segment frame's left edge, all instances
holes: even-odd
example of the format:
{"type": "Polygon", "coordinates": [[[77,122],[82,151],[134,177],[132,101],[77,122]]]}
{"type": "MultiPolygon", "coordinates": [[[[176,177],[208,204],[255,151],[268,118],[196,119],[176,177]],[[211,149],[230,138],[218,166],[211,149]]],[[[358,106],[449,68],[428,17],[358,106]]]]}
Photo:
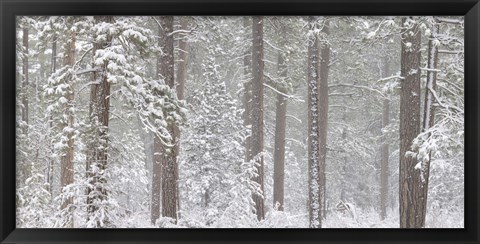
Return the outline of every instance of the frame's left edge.
{"type": "Polygon", "coordinates": [[[1,93],[0,106],[0,114],[2,119],[0,121],[0,133],[1,143],[0,152],[1,168],[0,193],[1,199],[9,199],[9,201],[3,201],[0,205],[0,242],[4,243],[5,239],[15,230],[15,201],[11,201],[15,198],[15,165],[9,162],[15,158],[15,144],[8,140],[15,138],[15,120],[10,118],[15,117],[15,94],[8,91],[14,90],[15,80],[15,60],[10,60],[11,57],[15,57],[15,50],[11,47],[15,47],[15,36],[7,33],[15,33],[15,17],[13,12],[10,7],[10,2],[0,0],[0,7],[1,15],[0,22],[2,39],[0,44],[1,58],[0,72],[1,76],[0,89],[1,93]]]}

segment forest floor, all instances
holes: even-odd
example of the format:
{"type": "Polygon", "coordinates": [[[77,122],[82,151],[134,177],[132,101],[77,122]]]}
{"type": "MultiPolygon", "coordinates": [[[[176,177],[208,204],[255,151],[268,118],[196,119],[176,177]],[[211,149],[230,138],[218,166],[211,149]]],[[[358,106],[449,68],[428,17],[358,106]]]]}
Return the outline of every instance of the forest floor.
{"type": "MultiPolygon", "coordinates": [[[[355,213],[355,219],[351,213],[347,213],[334,212],[327,215],[327,219],[323,223],[323,228],[399,228],[399,220],[397,211],[390,209],[385,220],[380,220],[380,216],[374,209],[366,210],[359,210],[357,209],[355,213]]],[[[300,215],[293,215],[289,216],[281,212],[276,212],[267,214],[266,219],[252,228],[308,228],[308,216],[304,214],[300,215]]],[[[464,223],[463,212],[459,211],[443,211],[439,210],[432,214],[427,214],[426,224],[426,228],[464,228],[464,223]]],[[[123,223],[125,228],[158,228],[149,224],[149,215],[147,212],[132,216],[123,223]]],[[[169,224],[163,227],[172,228],[188,228],[193,226],[185,226],[185,223],[190,223],[192,221],[184,220],[185,222],[178,225],[169,224]]],[[[220,226],[220,228],[232,228],[229,226],[220,226]]],[[[202,226],[208,228],[208,226],[202,226]]]]}

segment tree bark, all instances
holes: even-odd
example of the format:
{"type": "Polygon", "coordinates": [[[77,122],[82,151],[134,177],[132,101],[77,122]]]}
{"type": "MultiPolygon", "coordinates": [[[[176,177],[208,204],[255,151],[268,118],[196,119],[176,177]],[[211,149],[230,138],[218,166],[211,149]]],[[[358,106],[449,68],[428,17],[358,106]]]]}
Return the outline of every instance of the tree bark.
{"type": "MultiPolygon", "coordinates": [[[[278,211],[284,211],[284,191],[285,157],[285,142],[286,118],[287,100],[285,96],[281,94],[277,94],[276,109],[275,143],[274,146],[274,179],[273,186],[274,190],[273,195],[273,202],[275,208],[278,205],[278,211]]],[[[287,77],[287,68],[284,56],[284,53],[279,52],[278,57],[278,68],[281,78],[286,79],[287,77]]],[[[280,89],[281,93],[286,93],[285,89],[280,89]]],[[[283,43],[282,47],[285,47],[285,43],[283,43]]]]}
{"type": "MultiPolygon", "coordinates": [[[[433,71],[437,68],[438,60],[438,48],[435,44],[434,41],[438,32],[438,24],[434,24],[428,43],[428,49],[427,80],[425,92],[425,97],[424,110],[422,132],[425,132],[435,124],[435,108],[433,105],[433,96],[432,92],[436,91],[437,83],[437,72],[433,71]]],[[[427,202],[428,196],[429,176],[430,172],[431,152],[429,152],[429,160],[422,163],[421,170],[421,181],[422,191],[420,191],[418,197],[420,200],[421,208],[420,212],[422,213],[421,218],[422,227],[424,227],[426,216],[427,202]]]]}
{"type": "MultiPolygon", "coordinates": [[[[91,85],[90,102],[89,107],[90,121],[92,127],[92,139],[88,146],[88,152],[86,168],[87,178],[91,187],[87,187],[87,206],[88,218],[94,215],[101,203],[107,200],[107,191],[104,187],[107,180],[104,174],[107,167],[108,155],[108,140],[109,119],[110,97],[110,83],[106,73],[108,61],[101,65],[97,65],[97,69],[93,74],[93,80],[99,83],[91,85]]],[[[94,53],[98,50],[104,49],[110,46],[112,37],[107,35],[107,40],[94,43],[94,53]]],[[[113,23],[113,16],[94,16],[96,23],[106,22],[107,23],[113,23]]],[[[101,223],[97,220],[96,227],[102,227],[101,223]]]]}
{"type": "Polygon", "coordinates": [[[329,44],[327,40],[329,33],[329,28],[330,22],[327,18],[324,23],[323,27],[321,31],[323,38],[321,42],[319,43],[320,47],[320,60],[319,64],[320,68],[319,91],[318,93],[319,97],[319,102],[318,106],[319,114],[318,120],[319,118],[319,150],[320,184],[321,198],[323,202],[322,207],[323,214],[323,218],[326,218],[326,165],[327,143],[328,119],[328,78],[330,58],[330,48],[329,44]]]}
{"type": "MultiPolygon", "coordinates": [[[[389,172],[389,145],[386,136],[383,132],[382,138],[381,155],[381,161],[380,184],[380,214],[381,220],[384,220],[387,216],[388,187],[389,183],[388,184],[389,172]]],[[[389,122],[390,104],[389,99],[383,99],[382,120],[382,128],[384,129],[388,126],[389,122]]],[[[382,76],[386,77],[390,74],[388,60],[386,56],[384,59],[383,73],[382,76]]]]}
{"type": "MultiPolygon", "coordinates": [[[[74,108],[74,88],[72,83],[70,83],[68,88],[66,97],[67,99],[67,104],[65,110],[65,114],[67,115],[67,119],[66,123],[63,123],[61,129],[63,132],[65,128],[70,128],[66,132],[67,143],[67,147],[64,153],[61,158],[61,184],[62,188],[74,183],[74,164],[73,166],[74,148],[73,131],[74,119],[75,119],[73,110],[74,108]]],[[[71,31],[69,39],[66,44],[65,49],[64,65],[72,68],[75,63],[75,53],[76,33],[71,31]]],[[[62,209],[69,208],[72,203],[73,205],[73,197],[68,197],[62,204],[62,209]]],[[[73,221],[66,224],[70,227],[73,227],[73,221]]],[[[72,210],[68,210],[69,212],[72,210]]]]}
{"type": "MultiPolygon", "coordinates": [[[[186,34],[183,34],[182,38],[179,41],[179,59],[177,71],[177,83],[176,85],[177,97],[180,101],[185,99],[185,89],[186,75],[188,60],[188,48],[189,46],[186,40],[186,34]]],[[[180,153],[180,142],[179,144],[180,136],[180,129],[176,124],[174,128],[175,132],[175,137],[179,141],[175,145],[175,152],[180,153]]],[[[180,18],[180,25],[182,30],[188,30],[189,17],[184,16],[180,18]]],[[[178,218],[180,218],[180,200],[179,191],[177,188],[177,205],[178,218]]],[[[178,162],[176,165],[177,180],[179,177],[179,173],[178,162]]],[[[177,183],[177,187],[179,187],[177,183]]]]}
{"type": "MultiPolygon", "coordinates": [[[[175,147],[170,147],[159,143],[158,138],[155,142],[155,153],[160,152],[163,158],[162,160],[161,179],[162,183],[161,187],[162,209],[162,216],[172,218],[176,224],[178,218],[177,215],[178,189],[178,177],[177,152],[175,147]]],[[[161,27],[159,30],[159,42],[164,54],[160,56],[159,69],[159,76],[164,79],[165,82],[170,88],[175,89],[174,74],[174,52],[173,35],[170,34],[173,32],[173,16],[162,16],[159,20],[161,27]]],[[[178,142],[178,138],[174,128],[175,128],[175,121],[168,121],[168,130],[172,137],[172,144],[174,145],[178,142]]]]}
{"type": "Polygon", "coordinates": [[[28,69],[29,63],[28,59],[29,51],[29,37],[28,39],[29,32],[28,28],[23,28],[23,35],[22,39],[24,51],[23,63],[22,74],[23,75],[22,90],[23,94],[22,95],[22,120],[24,123],[22,130],[23,134],[27,135],[28,133],[29,115],[28,117],[29,109],[28,89],[29,83],[29,76],[28,69]]]}
{"type": "Polygon", "coordinates": [[[399,198],[400,212],[400,228],[420,228],[424,226],[423,215],[420,202],[421,200],[417,198],[418,194],[422,189],[420,182],[420,171],[414,168],[417,162],[416,158],[406,154],[411,150],[412,142],[418,135],[420,131],[420,90],[421,34],[420,28],[416,23],[411,27],[406,26],[406,22],[408,18],[402,18],[402,25],[405,30],[403,30],[401,48],[401,76],[404,78],[402,82],[400,102],[400,161],[399,176],[400,194],[399,198]]]}
{"type": "MultiPolygon", "coordinates": [[[[264,127],[263,120],[264,115],[263,112],[263,93],[264,89],[263,87],[264,65],[263,59],[264,55],[263,50],[263,17],[259,16],[254,16],[252,19],[252,67],[253,76],[252,89],[252,136],[251,140],[252,154],[256,163],[256,167],[258,175],[252,179],[259,184],[263,195],[264,189],[264,159],[263,155],[264,141],[264,136],[263,131],[264,127]]],[[[264,208],[264,199],[262,195],[254,194],[253,199],[255,203],[257,218],[260,220],[264,219],[265,215],[264,208]]]]}
{"type": "MultiPolygon", "coordinates": [[[[340,200],[344,202],[346,202],[346,194],[347,168],[348,159],[346,150],[345,152],[344,150],[343,162],[342,169],[342,180],[341,187],[340,200]]],[[[346,143],[347,133],[347,129],[348,128],[344,127],[342,133],[342,142],[345,143],[346,143]]],[[[344,107],[343,110],[342,121],[345,125],[346,123],[346,108],[344,107]]]]}
{"type": "MultiPolygon", "coordinates": [[[[245,48],[243,61],[244,69],[244,74],[245,80],[243,85],[244,89],[244,93],[243,102],[244,109],[243,116],[244,124],[246,127],[251,126],[252,122],[251,120],[252,112],[252,82],[251,78],[252,54],[252,50],[251,45],[246,45],[247,47],[245,48]]],[[[251,134],[245,139],[245,161],[250,162],[253,158],[251,146],[251,134]]],[[[245,43],[251,43],[251,32],[247,31],[251,28],[251,22],[249,17],[244,17],[243,22],[245,33],[246,34],[245,39],[245,43]]]]}
{"type": "MultiPolygon", "coordinates": [[[[321,228],[322,224],[322,214],[321,207],[322,203],[321,198],[319,156],[319,128],[318,124],[319,120],[318,106],[319,108],[318,93],[319,80],[318,43],[318,38],[315,33],[309,42],[308,48],[307,73],[308,97],[308,166],[309,204],[309,228],[321,228]]],[[[311,16],[309,18],[309,29],[312,31],[317,28],[315,17],[311,16]]]]}
{"type": "MultiPolygon", "coordinates": [[[[53,182],[53,168],[54,162],[53,158],[50,158],[47,162],[47,166],[45,172],[46,178],[46,182],[48,186],[48,190],[50,194],[52,194],[53,186],[52,188],[53,182]]],[[[56,67],[57,45],[57,36],[53,34],[52,46],[51,67],[51,73],[49,74],[52,74],[56,72],[56,67]]],[[[52,121],[53,121],[52,115],[49,115],[49,131],[53,130],[53,125],[52,121]]],[[[54,152],[52,143],[48,145],[50,153],[52,156],[54,152]]]]}

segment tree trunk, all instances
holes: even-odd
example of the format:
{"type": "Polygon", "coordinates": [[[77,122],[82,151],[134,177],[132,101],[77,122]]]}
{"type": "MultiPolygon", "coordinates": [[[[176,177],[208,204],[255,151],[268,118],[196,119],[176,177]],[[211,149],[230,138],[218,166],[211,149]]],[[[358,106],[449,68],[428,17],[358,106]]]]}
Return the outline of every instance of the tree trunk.
{"type": "MultiPolygon", "coordinates": [[[[66,187],[74,182],[74,167],[73,163],[74,151],[73,142],[74,111],[73,113],[74,105],[74,88],[72,83],[70,83],[68,88],[66,97],[67,99],[67,103],[65,113],[67,115],[67,119],[66,123],[63,123],[61,130],[65,131],[66,128],[70,128],[64,132],[67,139],[67,147],[64,153],[61,158],[61,184],[62,188],[66,187]]],[[[72,68],[75,63],[75,50],[76,34],[72,31],[65,47],[64,65],[72,68]]],[[[69,208],[72,203],[73,205],[73,198],[69,196],[62,204],[62,209],[69,208]]],[[[66,224],[68,225],[66,226],[73,227],[73,221],[66,224]]],[[[71,209],[68,210],[70,213],[71,209]]]]}
{"type": "MultiPolygon", "coordinates": [[[[284,211],[284,192],[285,158],[285,147],[286,125],[286,120],[287,100],[285,96],[281,94],[277,94],[276,109],[275,143],[274,148],[274,179],[273,186],[274,190],[273,195],[273,200],[274,208],[278,204],[278,211],[284,211]]],[[[279,51],[278,56],[278,67],[279,77],[285,81],[287,78],[287,66],[285,58],[286,53],[279,51]]],[[[286,38],[284,35],[281,39],[280,44],[282,48],[286,48],[287,42],[286,38]]],[[[287,33],[285,29],[285,24],[280,23],[281,33],[287,33]]],[[[281,92],[286,93],[286,89],[279,89],[281,92]]]]}
{"type": "MultiPolygon", "coordinates": [[[[346,186],[347,176],[346,178],[347,172],[347,166],[348,160],[347,153],[346,149],[344,152],[342,170],[342,180],[341,187],[340,200],[344,202],[347,202],[346,197],[346,186]]],[[[345,143],[346,143],[347,133],[347,129],[348,128],[344,127],[342,133],[342,142],[345,143]]],[[[343,110],[342,121],[345,125],[346,123],[346,110],[345,106],[343,110]]]]}
{"type": "MultiPolygon", "coordinates": [[[[162,182],[161,188],[162,208],[162,216],[171,218],[177,221],[178,181],[178,173],[177,154],[176,147],[170,147],[165,145],[159,144],[156,139],[155,152],[161,152],[163,157],[162,164],[161,178],[162,182]]],[[[159,30],[159,41],[163,54],[160,58],[159,69],[159,76],[164,79],[165,82],[170,88],[175,89],[174,74],[174,52],[173,35],[170,34],[173,32],[173,16],[162,16],[159,20],[161,27],[159,30]]],[[[175,121],[169,121],[168,128],[169,133],[172,135],[172,144],[175,145],[178,141],[178,137],[175,130],[175,121]]]]}
{"type": "MultiPolygon", "coordinates": [[[[48,186],[48,190],[50,194],[52,194],[53,188],[53,174],[54,162],[53,158],[50,158],[47,162],[47,167],[45,171],[46,178],[46,182],[48,186]]],[[[56,67],[57,45],[57,36],[53,34],[52,46],[51,67],[51,73],[49,74],[52,74],[56,72],[56,67]]],[[[49,115],[49,130],[52,131],[53,129],[53,125],[52,121],[53,121],[52,115],[49,115]]],[[[51,156],[54,152],[52,143],[48,145],[51,156]]]]}
{"type": "MultiPolygon", "coordinates": [[[[423,121],[422,132],[425,132],[434,125],[435,121],[435,109],[433,105],[433,91],[436,91],[437,83],[436,84],[437,76],[437,72],[433,71],[437,68],[438,60],[438,47],[434,43],[435,38],[438,33],[438,24],[435,24],[432,28],[432,32],[428,44],[428,61],[427,82],[425,91],[425,95],[424,112],[423,121]]],[[[429,152],[429,160],[422,163],[421,170],[421,177],[422,191],[419,192],[419,196],[421,207],[421,216],[422,220],[421,221],[424,226],[426,215],[428,193],[429,179],[431,156],[431,152],[429,152]]]]}
{"type": "Polygon", "coordinates": [[[163,159],[162,152],[162,144],[159,138],[154,134],[154,139],[153,162],[152,168],[151,195],[151,224],[155,224],[156,220],[160,217],[160,210],[161,204],[160,206],[161,185],[162,163],[163,159]]]}
{"type": "Polygon", "coordinates": [[[23,94],[22,95],[22,120],[24,124],[22,128],[22,132],[27,136],[28,132],[29,116],[28,117],[29,109],[28,90],[29,82],[29,78],[28,69],[29,63],[28,59],[29,51],[29,37],[28,39],[29,32],[28,28],[23,28],[23,38],[22,38],[24,50],[23,64],[22,75],[23,75],[22,90],[23,94]]]}
{"type": "Polygon", "coordinates": [[[409,156],[407,152],[411,151],[412,141],[416,138],[420,131],[420,91],[421,33],[418,24],[414,23],[413,27],[405,27],[406,18],[402,18],[402,26],[409,29],[403,30],[401,48],[401,76],[404,78],[402,82],[400,104],[400,161],[399,176],[400,194],[399,198],[400,212],[400,228],[420,228],[424,226],[423,215],[420,201],[417,197],[419,192],[423,191],[420,182],[420,171],[414,168],[417,162],[416,157],[409,156]]]}
{"type": "MultiPolygon", "coordinates": [[[[263,85],[264,67],[263,56],[264,58],[263,49],[263,17],[259,16],[254,16],[252,19],[252,67],[253,76],[252,89],[252,135],[251,140],[252,154],[256,163],[256,168],[259,175],[252,179],[259,184],[262,194],[264,193],[264,159],[263,155],[264,141],[264,136],[263,131],[264,127],[263,120],[264,115],[263,112],[263,93],[264,89],[263,85]]],[[[265,215],[264,208],[264,197],[255,193],[253,197],[255,203],[257,216],[258,220],[264,219],[265,215]]]]}
{"type": "MultiPolygon", "coordinates": [[[[389,184],[388,182],[389,174],[389,145],[386,136],[383,132],[382,138],[381,155],[381,161],[380,184],[380,214],[381,220],[385,219],[387,215],[388,188],[389,184]]],[[[389,99],[383,99],[382,120],[382,128],[384,129],[388,126],[389,122],[390,104],[389,99]]],[[[382,76],[386,77],[390,74],[388,60],[386,56],[384,59],[384,67],[382,76]]]]}
{"type": "MultiPolygon", "coordinates": [[[[251,120],[252,112],[251,113],[252,107],[252,83],[251,76],[252,54],[252,50],[250,45],[246,45],[243,62],[244,68],[244,74],[245,80],[243,85],[244,89],[244,95],[243,100],[244,110],[243,117],[245,127],[251,126],[252,122],[251,120]]],[[[251,134],[245,139],[245,161],[249,162],[253,159],[251,145],[251,134]]],[[[251,43],[251,32],[247,31],[251,28],[251,25],[249,17],[244,17],[243,21],[245,33],[246,34],[245,39],[245,43],[251,43]]]]}
{"type": "MultiPolygon", "coordinates": [[[[320,185],[319,150],[319,132],[318,121],[319,123],[318,102],[319,69],[318,62],[318,38],[315,34],[309,41],[308,50],[307,78],[308,92],[308,166],[309,206],[309,228],[321,228],[322,222],[322,217],[321,206],[322,204],[320,190],[321,190],[320,185]]],[[[309,18],[309,29],[312,31],[317,28],[315,17],[311,16],[309,18]]]]}
{"type": "MultiPolygon", "coordinates": [[[[179,60],[177,72],[177,86],[176,84],[177,97],[180,101],[185,99],[184,90],[185,92],[186,73],[188,61],[188,43],[186,40],[187,36],[185,33],[179,41],[179,60]]],[[[180,24],[182,30],[188,30],[189,17],[184,16],[180,18],[180,24]]],[[[177,188],[177,205],[178,218],[180,218],[180,209],[181,211],[180,203],[181,203],[179,194],[179,190],[177,188]]],[[[180,128],[177,126],[175,126],[175,137],[179,142],[180,138],[180,128]]],[[[178,141],[175,145],[175,152],[180,153],[180,144],[178,141]]],[[[178,162],[176,165],[177,179],[179,178],[179,173],[178,162]]],[[[177,187],[179,187],[177,183],[177,187]]]]}
{"type": "MultiPolygon", "coordinates": [[[[90,122],[92,126],[92,139],[88,146],[88,152],[86,168],[88,181],[91,186],[87,188],[87,206],[88,218],[94,216],[100,205],[107,200],[107,191],[104,187],[107,180],[104,174],[107,167],[108,153],[108,137],[109,119],[110,97],[110,82],[108,82],[106,70],[109,62],[105,62],[104,64],[95,66],[97,69],[94,73],[93,80],[99,82],[91,86],[89,113],[90,115],[90,122]]],[[[107,40],[100,42],[94,43],[93,54],[98,50],[104,49],[111,45],[112,36],[107,36],[107,40]]],[[[94,16],[96,23],[106,22],[107,23],[113,23],[113,16],[94,16]]],[[[96,227],[102,227],[101,223],[97,220],[96,227]]]]}
{"type": "Polygon", "coordinates": [[[319,82],[320,84],[318,88],[319,101],[318,105],[319,117],[318,116],[319,122],[319,146],[320,188],[320,198],[323,202],[322,207],[323,214],[323,218],[326,218],[326,165],[327,143],[328,117],[328,78],[330,58],[330,47],[327,40],[329,33],[329,24],[330,22],[327,18],[321,31],[323,38],[321,42],[319,43],[320,47],[320,60],[319,64],[320,68],[320,77],[319,82]]]}

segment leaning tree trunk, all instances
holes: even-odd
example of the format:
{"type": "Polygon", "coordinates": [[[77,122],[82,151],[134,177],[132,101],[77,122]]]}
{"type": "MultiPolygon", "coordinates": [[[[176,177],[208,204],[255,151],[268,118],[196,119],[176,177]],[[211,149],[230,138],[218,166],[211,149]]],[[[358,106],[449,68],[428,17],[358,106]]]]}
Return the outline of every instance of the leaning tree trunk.
{"type": "MultiPolygon", "coordinates": [[[[428,56],[427,75],[427,80],[425,94],[424,112],[423,121],[422,132],[425,132],[434,125],[435,121],[435,109],[433,105],[433,93],[436,89],[437,85],[436,81],[437,79],[437,72],[434,70],[437,68],[438,60],[438,48],[434,43],[436,36],[438,32],[438,25],[434,25],[429,39],[427,52],[428,56]]],[[[421,171],[421,177],[422,191],[419,192],[418,198],[420,199],[422,218],[421,222],[423,223],[422,227],[424,227],[426,216],[427,202],[428,196],[429,176],[430,172],[431,152],[429,152],[429,156],[427,161],[422,162],[421,171]]]]}
{"type": "Polygon", "coordinates": [[[411,26],[406,26],[406,21],[412,21],[408,18],[402,18],[402,23],[403,29],[401,48],[401,76],[403,77],[401,90],[400,105],[400,161],[399,176],[400,194],[399,198],[400,212],[400,228],[419,228],[424,227],[424,222],[422,217],[424,214],[421,205],[421,199],[417,198],[420,191],[423,191],[420,176],[420,171],[415,169],[417,162],[416,157],[412,156],[410,152],[413,140],[417,137],[420,131],[420,88],[421,36],[421,32],[418,24],[410,24],[411,26]]]}
{"type": "MultiPolygon", "coordinates": [[[[62,125],[61,131],[64,131],[66,139],[67,148],[61,158],[61,185],[63,189],[74,182],[74,167],[73,163],[74,151],[73,128],[75,119],[73,110],[74,108],[74,92],[73,81],[71,81],[67,89],[66,100],[67,98],[67,104],[65,108],[66,121],[62,125]]],[[[72,31],[68,40],[65,47],[64,65],[72,68],[75,63],[75,51],[76,33],[72,31]]],[[[70,214],[71,210],[66,208],[71,208],[70,204],[73,204],[73,197],[68,197],[62,204],[61,209],[67,209],[69,214],[69,218],[71,218],[70,214]]],[[[66,223],[67,227],[73,227],[73,222],[71,219],[66,223]]]]}
{"type": "Polygon", "coordinates": [[[263,128],[264,130],[263,95],[264,88],[263,87],[264,66],[263,57],[263,17],[259,16],[254,16],[252,19],[252,67],[253,76],[252,87],[252,125],[251,146],[252,154],[256,163],[256,167],[258,175],[252,178],[254,181],[259,184],[262,195],[256,194],[253,195],[253,199],[255,203],[256,212],[258,220],[264,219],[265,215],[264,208],[264,200],[263,196],[264,188],[264,156],[263,158],[264,139],[263,128]]]}
{"type": "MultiPolygon", "coordinates": [[[[381,158],[380,186],[380,216],[381,220],[385,219],[387,215],[387,203],[388,194],[389,162],[389,145],[387,141],[387,137],[383,131],[382,133],[381,158]]],[[[390,102],[388,98],[383,99],[382,120],[382,128],[384,129],[389,125],[390,102]]],[[[383,77],[387,77],[389,74],[389,70],[388,57],[384,57],[383,77]]]]}
{"type": "Polygon", "coordinates": [[[318,90],[319,100],[318,109],[319,115],[318,119],[319,131],[319,166],[320,170],[319,174],[320,178],[320,198],[323,202],[322,207],[323,214],[323,218],[326,218],[326,166],[327,144],[328,115],[328,78],[330,58],[330,48],[329,44],[327,40],[329,33],[329,24],[330,22],[327,18],[321,31],[323,37],[321,42],[319,43],[320,47],[320,60],[319,64],[320,68],[320,76],[318,90]]]}
{"type": "MultiPolygon", "coordinates": [[[[309,206],[309,228],[321,228],[322,224],[322,214],[321,207],[322,203],[321,198],[319,158],[319,128],[318,124],[319,120],[318,105],[319,66],[318,65],[318,38],[315,34],[309,41],[308,50],[307,78],[308,92],[308,166],[309,206]]],[[[311,16],[309,18],[309,29],[312,30],[316,29],[316,21],[315,17],[311,16]]]]}

